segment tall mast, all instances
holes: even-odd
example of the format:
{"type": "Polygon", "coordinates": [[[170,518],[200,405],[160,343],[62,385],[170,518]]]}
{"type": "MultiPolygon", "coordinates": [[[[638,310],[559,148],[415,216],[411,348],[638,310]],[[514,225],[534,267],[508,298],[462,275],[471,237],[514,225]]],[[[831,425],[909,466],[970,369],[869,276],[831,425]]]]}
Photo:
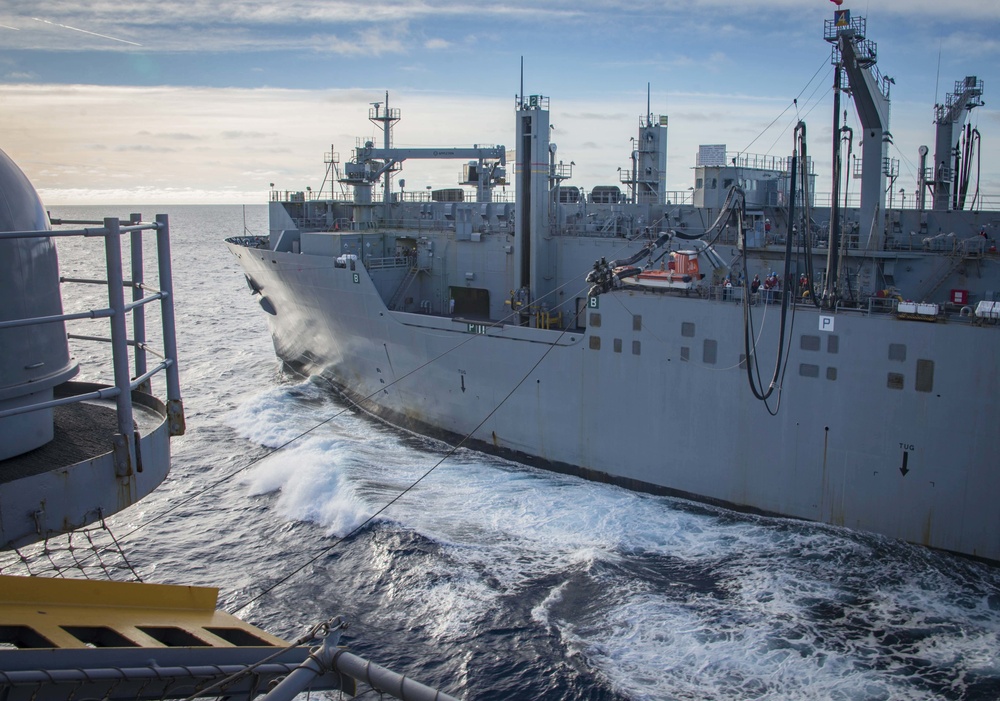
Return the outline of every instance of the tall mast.
{"type": "MultiPolygon", "coordinates": [[[[400,119],[399,109],[390,109],[389,105],[388,90],[385,94],[384,110],[381,109],[382,103],[377,102],[371,103],[373,108],[369,112],[369,120],[376,124],[380,124],[383,131],[383,146],[384,152],[388,152],[391,147],[391,130],[394,123],[400,119]]],[[[384,216],[387,221],[390,216],[391,180],[392,173],[398,169],[398,163],[390,167],[386,168],[383,174],[383,194],[384,216]]]]}
{"type": "MultiPolygon", "coordinates": [[[[387,89],[385,95],[385,112],[386,118],[383,124],[383,147],[387,150],[391,147],[390,128],[391,123],[388,118],[391,113],[389,106],[389,94],[387,89]]],[[[392,169],[387,169],[384,175],[384,186],[383,199],[385,207],[385,212],[386,222],[389,218],[389,212],[391,188],[391,173],[392,169]]]]}

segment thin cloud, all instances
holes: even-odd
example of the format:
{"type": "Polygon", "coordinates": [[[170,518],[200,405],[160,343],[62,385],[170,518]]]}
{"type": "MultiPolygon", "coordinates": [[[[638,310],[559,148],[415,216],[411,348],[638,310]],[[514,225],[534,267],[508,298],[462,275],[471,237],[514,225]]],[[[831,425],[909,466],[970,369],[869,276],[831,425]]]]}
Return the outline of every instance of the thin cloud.
{"type": "Polygon", "coordinates": [[[138,136],[158,138],[158,139],[179,140],[185,141],[200,140],[204,139],[206,137],[188,133],[181,132],[169,133],[154,133],[147,131],[136,132],[138,136]]]}
{"type": "Polygon", "coordinates": [[[632,115],[619,112],[615,113],[582,112],[578,113],[564,112],[562,116],[564,118],[580,120],[599,121],[603,120],[608,121],[618,121],[630,119],[632,115]]]}
{"type": "Polygon", "coordinates": [[[118,152],[136,152],[159,153],[172,153],[177,152],[177,148],[160,147],[145,145],[133,144],[135,145],[118,145],[114,147],[114,150],[118,152]]]}
{"type": "Polygon", "coordinates": [[[276,132],[259,132],[237,131],[230,130],[221,133],[222,138],[227,139],[258,139],[269,138],[275,136],[276,132]]]}
{"type": "Polygon", "coordinates": [[[64,29],[78,32],[89,35],[139,47],[143,45],[129,40],[127,40],[94,32],[80,28],[62,24],[39,18],[32,17],[33,20],[64,29]]]}

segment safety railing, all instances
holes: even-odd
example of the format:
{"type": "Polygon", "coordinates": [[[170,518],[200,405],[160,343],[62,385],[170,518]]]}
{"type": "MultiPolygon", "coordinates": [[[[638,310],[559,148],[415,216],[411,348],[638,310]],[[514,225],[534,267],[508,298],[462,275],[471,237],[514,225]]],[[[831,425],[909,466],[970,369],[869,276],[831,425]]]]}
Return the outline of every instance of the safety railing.
{"type": "Polygon", "coordinates": [[[52,225],[83,225],[87,228],[8,232],[0,232],[0,239],[80,237],[103,237],[105,245],[106,279],[74,278],[60,277],[60,282],[107,286],[109,306],[83,311],[2,321],[0,328],[21,327],[83,319],[109,319],[110,336],[98,336],[67,334],[67,339],[110,343],[114,385],[100,389],[0,411],[0,418],[85,401],[114,399],[116,406],[118,435],[114,449],[126,453],[120,456],[126,465],[136,465],[132,391],[151,393],[151,377],[164,373],[167,395],[167,417],[170,435],[181,435],[184,431],[184,419],[178,373],[168,215],[157,215],[154,222],[142,222],[140,215],[134,214],[124,226],[119,218],[106,218],[102,221],[67,220],[53,219],[52,225]],[[157,288],[148,285],[144,279],[143,260],[143,235],[145,231],[155,231],[158,272],[157,288]],[[158,301],[162,330],[162,348],[156,350],[147,342],[145,307],[158,301]],[[130,236],[131,280],[124,279],[121,236],[130,236]],[[129,339],[126,317],[130,313],[133,337],[129,339]],[[153,367],[149,367],[148,355],[159,359],[153,367]],[[125,299],[125,288],[132,289],[131,301],[125,299]],[[134,377],[130,370],[130,361],[134,361],[134,377]],[[129,348],[135,349],[130,359],[129,348]]]}
{"type": "Polygon", "coordinates": [[[382,269],[405,268],[412,267],[414,260],[414,256],[399,255],[401,256],[381,257],[370,257],[365,259],[365,267],[370,270],[382,269]]]}

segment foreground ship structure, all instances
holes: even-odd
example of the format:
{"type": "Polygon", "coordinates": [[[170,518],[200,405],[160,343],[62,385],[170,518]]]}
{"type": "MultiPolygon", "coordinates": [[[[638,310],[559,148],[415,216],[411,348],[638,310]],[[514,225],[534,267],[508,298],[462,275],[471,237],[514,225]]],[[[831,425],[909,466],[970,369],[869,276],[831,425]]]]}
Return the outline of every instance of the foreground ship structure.
{"type": "MultiPolygon", "coordinates": [[[[975,140],[963,126],[968,111],[981,104],[982,81],[967,77],[936,111],[938,135],[931,164],[925,147],[917,194],[906,208],[886,201],[887,183],[895,183],[894,163],[887,155],[889,84],[876,69],[876,45],[865,36],[865,20],[839,11],[825,31],[836,70],[836,114],[843,90],[852,97],[863,130],[859,194],[840,191],[849,169],[834,168],[832,206],[817,207],[803,124],[796,131],[795,157],[778,158],[726,153],[724,145],[700,148],[693,195],[686,199],[665,191],[667,118],[646,112],[620,183],[584,191],[567,183],[573,174],[550,141],[548,98],[518,96],[513,163],[502,146],[461,149],[394,149],[390,135],[400,111],[379,102],[368,115],[385,132],[382,146],[367,142],[342,169],[334,153],[328,159],[330,192],[271,192],[269,236],[228,240],[269,320],[277,355],[298,371],[323,375],[362,409],[400,425],[447,438],[471,437],[479,447],[532,463],[630,487],[753,511],[847,526],[994,561],[1000,560],[1000,434],[997,430],[1000,264],[995,249],[1000,213],[983,211],[969,179],[975,140]],[[462,188],[429,193],[393,191],[391,178],[405,159],[445,157],[463,160],[462,188]],[[514,172],[514,200],[499,193],[514,172]],[[851,194],[856,207],[835,206],[851,194]]],[[[834,163],[850,163],[852,134],[835,119],[834,163]]]]}

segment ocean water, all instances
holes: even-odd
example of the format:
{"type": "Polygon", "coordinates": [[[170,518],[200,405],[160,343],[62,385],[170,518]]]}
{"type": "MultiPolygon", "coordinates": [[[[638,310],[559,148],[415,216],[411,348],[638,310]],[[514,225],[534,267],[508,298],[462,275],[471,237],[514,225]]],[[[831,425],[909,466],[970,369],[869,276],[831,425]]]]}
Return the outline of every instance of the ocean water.
{"type": "MultiPolygon", "coordinates": [[[[364,657],[465,699],[822,699],[837,700],[1000,699],[1000,569],[871,535],[789,520],[754,517],[553,474],[464,450],[443,460],[449,447],[354,414],[320,382],[285,373],[274,355],[264,317],[222,240],[244,232],[267,233],[265,207],[52,207],[53,216],[93,218],[167,212],[171,219],[178,339],[187,434],[173,441],[173,470],[164,485],[139,505],[109,520],[131,563],[146,581],[218,586],[222,607],[278,635],[296,637],[317,622],[340,614],[351,624],[343,639],[364,657]]],[[[89,272],[82,242],[59,242],[60,259],[70,270],[89,272]]],[[[102,351],[74,346],[81,362],[102,351]]],[[[65,300],[68,311],[95,291],[65,300]]]]}

